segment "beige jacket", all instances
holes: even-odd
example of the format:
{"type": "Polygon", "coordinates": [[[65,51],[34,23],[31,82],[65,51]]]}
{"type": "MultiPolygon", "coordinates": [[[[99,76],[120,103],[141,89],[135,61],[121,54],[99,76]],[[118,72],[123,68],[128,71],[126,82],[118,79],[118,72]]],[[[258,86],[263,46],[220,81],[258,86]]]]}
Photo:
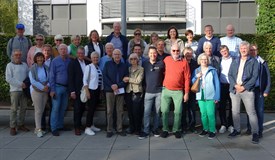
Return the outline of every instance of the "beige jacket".
{"type": "Polygon", "coordinates": [[[138,66],[137,71],[136,69],[133,73],[131,70],[131,67],[129,67],[129,82],[126,88],[126,92],[129,93],[132,91],[135,93],[139,92],[143,92],[142,82],[144,77],[144,68],[140,66],[138,66]]]}

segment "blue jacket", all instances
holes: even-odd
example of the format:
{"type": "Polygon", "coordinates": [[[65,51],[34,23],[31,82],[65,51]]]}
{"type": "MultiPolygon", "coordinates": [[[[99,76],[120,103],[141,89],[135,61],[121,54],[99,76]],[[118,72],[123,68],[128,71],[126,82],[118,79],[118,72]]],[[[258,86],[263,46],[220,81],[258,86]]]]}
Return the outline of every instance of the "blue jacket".
{"type": "MultiPolygon", "coordinates": [[[[128,45],[128,41],[126,37],[127,36],[125,36],[121,34],[120,35],[119,37],[123,46],[123,51],[121,51],[123,56],[122,56],[125,61],[127,60],[127,55],[128,45]]],[[[113,32],[108,36],[106,38],[106,43],[111,42],[112,39],[114,35],[114,32],[113,32]]]]}
{"type": "Polygon", "coordinates": [[[259,56],[258,55],[259,65],[260,65],[259,68],[259,82],[260,92],[263,93],[267,93],[267,95],[270,91],[271,85],[271,78],[269,69],[266,61],[259,56]]]}
{"type": "MultiPolygon", "coordinates": [[[[208,69],[205,75],[204,74],[205,81],[205,85],[203,90],[204,92],[204,99],[207,100],[215,100],[219,101],[220,99],[220,85],[219,78],[217,72],[217,71],[214,67],[210,66],[208,66],[208,69]]],[[[197,79],[196,74],[200,72],[201,72],[201,67],[199,67],[193,72],[192,77],[192,82],[193,84],[196,80],[197,79]]],[[[198,93],[196,93],[196,100],[202,100],[202,89],[201,86],[198,93]]]]}
{"type": "Polygon", "coordinates": [[[116,84],[118,85],[118,88],[122,88],[126,87],[126,84],[127,83],[123,82],[123,78],[127,76],[128,76],[129,73],[127,64],[121,62],[118,64],[116,64],[113,60],[111,61],[106,62],[103,72],[103,76],[104,90],[107,92],[113,92],[111,85],[116,84]]]}
{"type": "MultiPolygon", "coordinates": [[[[242,78],[243,83],[242,86],[244,86],[245,90],[249,91],[253,91],[255,86],[256,81],[258,77],[258,63],[256,59],[252,57],[248,56],[248,57],[245,63],[242,78]]],[[[238,71],[240,63],[240,58],[237,58],[232,61],[229,71],[228,76],[230,84],[229,90],[230,92],[235,94],[236,93],[234,85],[235,86],[236,84],[238,71]]]]}

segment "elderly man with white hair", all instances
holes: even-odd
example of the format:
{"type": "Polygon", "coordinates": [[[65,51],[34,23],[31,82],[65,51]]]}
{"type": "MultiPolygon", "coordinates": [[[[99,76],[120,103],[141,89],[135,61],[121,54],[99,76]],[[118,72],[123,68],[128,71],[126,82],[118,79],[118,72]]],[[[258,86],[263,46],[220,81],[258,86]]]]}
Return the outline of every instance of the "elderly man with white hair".
{"type": "Polygon", "coordinates": [[[59,49],[58,47],[59,55],[51,62],[50,71],[50,79],[49,77],[50,86],[51,90],[50,95],[52,98],[52,110],[50,120],[51,125],[51,129],[53,136],[59,136],[59,130],[68,130],[64,128],[64,115],[67,108],[68,102],[68,67],[70,60],[68,57],[68,54],[67,45],[63,44],[60,44],[59,49]]]}

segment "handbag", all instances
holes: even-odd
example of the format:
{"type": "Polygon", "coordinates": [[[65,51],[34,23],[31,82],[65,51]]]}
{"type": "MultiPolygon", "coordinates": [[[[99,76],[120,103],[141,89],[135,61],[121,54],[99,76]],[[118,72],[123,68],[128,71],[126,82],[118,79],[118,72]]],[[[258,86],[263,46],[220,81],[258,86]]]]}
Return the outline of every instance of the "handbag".
{"type": "Polygon", "coordinates": [[[197,78],[195,82],[193,84],[191,88],[191,91],[195,93],[199,92],[200,78],[197,78]]]}
{"type": "MultiPolygon", "coordinates": [[[[81,102],[86,103],[88,100],[87,94],[85,90],[84,86],[83,86],[80,92],[80,98],[81,102]]],[[[89,66],[88,78],[88,82],[90,79],[90,75],[91,67],[89,66]]],[[[89,82],[88,83],[89,85],[89,82]]]]}

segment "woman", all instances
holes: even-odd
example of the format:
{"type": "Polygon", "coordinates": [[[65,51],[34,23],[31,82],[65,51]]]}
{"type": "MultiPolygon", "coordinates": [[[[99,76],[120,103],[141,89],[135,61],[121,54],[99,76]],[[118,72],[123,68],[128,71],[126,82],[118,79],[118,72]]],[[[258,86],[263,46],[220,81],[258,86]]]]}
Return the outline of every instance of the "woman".
{"type": "Polygon", "coordinates": [[[85,134],[90,135],[95,135],[95,132],[97,132],[101,130],[93,125],[93,121],[94,113],[99,102],[100,96],[100,92],[103,88],[103,78],[102,73],[98,65],[99,61],[99,54],[96,52],[92,52],[91,55],[91,59],[92,63],[86,66],[83,78],[83,85],[88,98],[88,105],[86,121],[86,125],[85,134]]]}
{"type": "Polygon", "coordinates": [[[150,37],[150,42],[145,48],[143,53],[143,57],[148,58],[149,58],[148,54],[148,50],[150,46],[152,46],[156,47],[157,43],[157,42],[159,39],[159,37],[157,33],[153,32],[150,37]]]}
{"type": "Polygon", "coordinates": [[[68,47],[68,52],[69,56],[71,59],[75,59],[77,56],[77,50],[80,45],[81,41],[81,37],[79,35],[75,35],[71,37],[71,43],[68,47]]]}
{"type": "Polygon", "coordinates": [[[132,53],[129,57],[129,62],[131,65],[129,68],[129,77],[125,77],[124,76],[123,81],[128,84],[126,88],[126,98],[125,98],[128,111],[129,121],[130,126],[129,129],[131,130],[127,131],[132,134],[133,132],[137,135],[139,135],[141,131],[142,119],[142,97],[143,93],[142,82],[144,73],[144,69],[140,66],[138,65],[139,63],[139,59],[137,54],[136,53],[132,53]]]}
{"type": "Polygon", "coordinates": [[[199,136],[203,137],[208,134],[208,139],[212,139],[216,136],[215,131],[216,131],[215,112],[215,104],[219,102],[220,96],[220,84],[217,72],[215,68],[211,66],[209,66],[209,58],[207,54],[203,53],[198,57],[198,63],[200,66],[193,72],[192,81],[194,83],[198,77],[200,80],[200,84],[199,91],[196,95],[196,100],[198,100],[198,104],[200,109],[201,115],[201,119],[203,127],[203,131],[201,132],[199,136]]]}
{"type": "Polygon", "coordinates": [[[165,41],[165,53],[169,53],[170,55],[171,51],[171,46],[175,45],[173,44],[178,44],[178,45],[180,49],[180,55],[183,55],[184,43],[181,39],[179,39],[178,31],[176,27],[173,26],[169,28],[167,32],[167,39],[165,41]]]}
{"type": "Polygon", "coordinates": [[[147,44],[142,38],[142,36],[141,29],[137,28],[136,30],[135,28],[134,34],[134,38],[129,41],[128,44],[128,51],[127,55],[130,55],[133,50],[133,48],[135,44],[140,44],[141,46],[142,52],[142,54],[144,50],[147,45],[147,44]]]}
{"type": "Polygon", "coordinates": [[[27,57],[27,63],[29,67],[30,68],[34,62],[34,60],[33,60],[36,53],[41,52],[42,52],[42,48],[44,44],[45,39],[43,35],[41,34],[37,34],[35,37],[35,41],[36,45],[31,47],[28,52],[27,57]]]}
{"type": "Polygon", "coordinates": [[[31,93],[31,97],[33,102],[35,113],[35,126],[36,124],[35,132],[37,136],[38,137],[42,137],[45,133],[42,129],[41,124],[42,116],[48,99],[49,85],[48,81],[49,79],[49,72],[48,68],[44,63],[45,59],[43,53],[39,52],[34,56],[34,63],[31,68],[29,74],[31,85],[30,89],[31,93]]]}
{"type": "Polygon", "coordinates": [[[195,53],[198,47],[198,42],[192,39],[194,38],[193,31],[191,30],[187,30],[185,33],[186,39],[187,37],[187,42],[185,43],[185,47],[191,47],[193,50],[193,55],[192,53],[193,59],[197,60],[196,59],[196,55],[195,53]]]}
{"type": "Polygon", "coordinates": [[[91,53],[95,51],[96,52],[99,54],[99,58],[103,57],[104,55],[104,47],[100,40],[100,38],[98,32],[96,30],[92,30],[89,35],[89,42],[85,47],[85,60],[87,60],[91,62],[90,56],[91,58],[91,53]]]}
{"type": "Polygon", "coordinates": [[[217,69],[218,76],[220,73],[220,58],[218,56],[212,55],[212,46],[211,42],[206,41],[205,43],[204,41],[203,47],[204,53],[208,56],[209,60],[209,65],[210,65],[216,69],[217,69]]]}

